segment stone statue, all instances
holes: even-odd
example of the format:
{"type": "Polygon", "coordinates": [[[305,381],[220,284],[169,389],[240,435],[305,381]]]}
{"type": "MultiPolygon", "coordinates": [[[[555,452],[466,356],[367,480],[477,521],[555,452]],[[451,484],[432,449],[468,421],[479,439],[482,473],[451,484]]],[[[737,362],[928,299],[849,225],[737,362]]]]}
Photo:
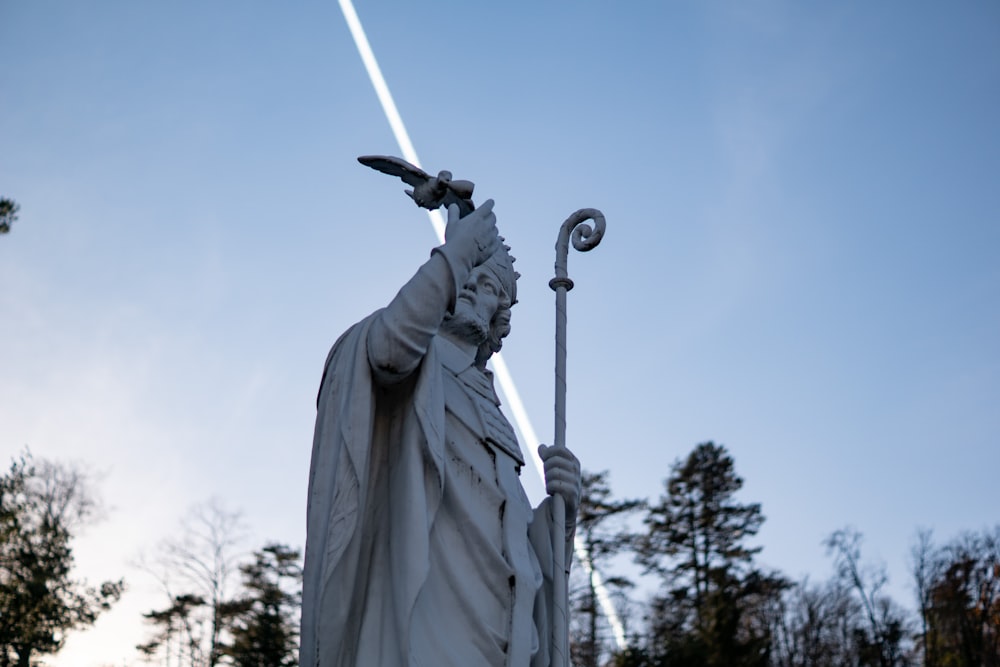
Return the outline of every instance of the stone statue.
{"type": "Polygon", "coordinates": [[[554,558],[550,496],[533,510],[519,480],[525,461],[513,430],[501,411],[486,362],[509,332],[511,307],[516,300],[516,271],[497,231],[492,199],[463,216],[458,203],[449,205],[445,243],[437,248],[389,304],[350,328],[332,347],[321,383],[310,474],[300,659],[302,667],[550,667],[553,576],[553,562],[569,563],[580,489],[580,464],[566,448],[541,447],[548,493],[566,505],[564,553],[554,558]]]}

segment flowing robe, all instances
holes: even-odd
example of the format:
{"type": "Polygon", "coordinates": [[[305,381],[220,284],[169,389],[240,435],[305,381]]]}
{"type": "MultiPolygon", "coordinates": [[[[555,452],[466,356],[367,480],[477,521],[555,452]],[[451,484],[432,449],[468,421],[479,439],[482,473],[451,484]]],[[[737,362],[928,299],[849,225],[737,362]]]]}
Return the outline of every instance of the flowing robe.
{"type": "Polygon", "coordinates": [[[548,666],[552,561],[548,501],[532,512],[518,480],[520,451],[492,393],[492,380],[436,333],[444,314],[454,309],[458,278],[441,254],[434,254],[387,307],[349,329],[330,350],[320,390],[310,477],[300,660],[301,667],[467,667],[474,665],[548,666]],[[486,386],[493,399],[492,412],[484,399],[486,386]]]}

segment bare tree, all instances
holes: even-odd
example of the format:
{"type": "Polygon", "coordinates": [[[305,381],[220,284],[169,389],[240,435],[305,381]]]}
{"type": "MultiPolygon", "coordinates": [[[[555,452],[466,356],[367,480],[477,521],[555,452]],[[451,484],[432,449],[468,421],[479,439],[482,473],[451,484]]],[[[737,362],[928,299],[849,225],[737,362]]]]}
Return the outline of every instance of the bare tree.
{"type": "Polygon", "coordinates": [[[838,667],[856,664],[857,649],[854,642],[864,623],[861,606],[848,588],[837,578],[821,584],[812,584],[807,579],[797,583],[782,596],[773,620],[771,662],[774,667],[838,667]]]}
{"type": "Polygon", "coordinates": [[[932,594],[934,581],[938,578],[941,567],[941,561],[935,550],[932,541],[932,532],[928,529],[921,529],[917,532],[915,544],[911,548],[911,565],[921,623],[920,642],[920,647],[923,653],[923,661],[924,667],[932,667],[938,664],[935,652],[935,642],[930,641],[930,618],[932,607],[932,594]]]}
{"type": "Polygon", "coordinates": [[[231,620],[226,604],[234,595],[240,560],[245,554],[244,544],[247,532],[241,513],[227,509],[218,499],[214,498],[192,508],[183,520],[177,537],[166,540],[159,546],[158,553],[151,562],[143,558],[139,565],[158,579],[169,600],[166,609],[152,611],[146,614],[147,620],[157,628],[151,641],[137,647],[149,658],[169,655],[171,644],[175,642],[179,662],[184,654],[190,667],[215,667],[222,656],[223,636],[231,620]]]}
{"type": "Polygon", "coordinates": [[[866,632],[855,636],[860,664],[876,667],[894,667],[908,664],[907,641],[909,635],[906,616],[883,590],[888,580],[884,566],[880,567],[865,566],[861,560],[862,534],[853,528],[846,528],[833,532],[825,542],[828,553],[833,555],[838,577],[843,584],[854,590],[861,605],[866,623],[866,632]]]}

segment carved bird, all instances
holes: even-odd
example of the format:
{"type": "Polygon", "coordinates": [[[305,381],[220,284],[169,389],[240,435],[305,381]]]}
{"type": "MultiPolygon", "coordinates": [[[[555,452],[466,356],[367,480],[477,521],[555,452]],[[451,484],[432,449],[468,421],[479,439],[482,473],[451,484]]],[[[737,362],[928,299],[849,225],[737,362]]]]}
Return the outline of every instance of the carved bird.
{"type": "Polygon", "coordinates": [[[418,206],[432,210],[453,204],[457,204],[463,217],[474,210],[475,206],[471,199],[475,184],[466,180],[454,180],[450,171],[440,171],[437,176],[431,176],[419,168],[399,158],[390,156],[361,156],[357,160],[362,164],[387,174],[401,178],[404,183],[413,186],[413,190],[404,191],[418,206]]]}

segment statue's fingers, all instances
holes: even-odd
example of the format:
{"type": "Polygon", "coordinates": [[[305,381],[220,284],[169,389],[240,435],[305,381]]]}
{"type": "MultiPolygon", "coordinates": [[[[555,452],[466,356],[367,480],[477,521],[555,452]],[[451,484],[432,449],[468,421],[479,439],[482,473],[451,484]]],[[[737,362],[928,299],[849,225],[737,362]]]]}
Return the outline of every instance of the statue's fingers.
{"type": "MultiPolygon", "coordinates": [[[[493,233],[490,238],[489,247],[489,254],[491,255],[497,252],[500,248],[500,242],[498,234],[496,233],[493,233]]],[[[495,227],[493,231],[495,232],[495,227]]]]}
{"type": "Polygon", "coordinates": [[[556,490],[565,491],[568,486],[565,481],[561,480],[557,478],[547,480],[546,489],[551,493],[556,490]]]}
{"type": "Polygon", "coordinates": [[[549,495],[553,495],[558,494],[565,497],[574,498],[578,496],[574,487],[570,484],[558,481],[547,484],[546,488],[549,495]]]}
{"type": "Polygon", "coordinates": [[[547,467],[551,467],[569,471],[574,471],[573,461],[558,452],[549,452],[546,457],[543,458],[543,461],[547,467]]]}
{"type": "Polygon", "coordinates": [[[539,454],[544,461],[552,457],[556,457],[563,460],[572,461],[576,460],[575,455],[570,450],[565,447],[561,447],[541,445],[539,449],[539,454]]]}
{"type": "Polygon", "coordinates": [[[480,233],[487,236],[492,240],[496,239],[500,235],[497,228],[495,216],[490,215],[490,216],[482,220],[480,229],[480,233]]]}
{"type": "Polygon", "coordinates": [[[549,486],[550,484],[555,485],[563,489],[567,489],[571,490],[576,488],[576,480],[563,477],[554,474],[550,479],[545,480],[545,485],[549,486]]]}
{"type": "Polygon", "coordinates": [[[566,461],[568,465],[577,470],[579,470],[580,466],[578,458],[567,448],[561,448],[560,453],[560,458],[566,461]]]}
{"type": "Polygon", "coordinates": [[[546,476],[546,482],[550,480],[569,483],[575,486],[578,482],[578,476],[572,471],[564,468],[554,467],[550,467],[545,470],[546,476]]]}
{"type": "Polygon", "coordinates": [[[550,472],[553,473],[549,476],[555,481],[564,482],[576,486],[578,477],[571,471],[556,469],[550,472]]]}
{"type": "Polygon", "coordinates": [[[545,451],[539,450],[539,454],[543,461],[546,461],[554,457],[561,460],[570,461],[576,460],[574,455],[569,450],[564,447],[557,447],[553,446],[549,447],[543,445],[540,447],[545,447],[545,451]]]}
{"type": "Polygon", "coordinates": [[[460,219],[460,212],[458,204],[450,204],[447,208],[447,224],[450,225],[456,222],[460,219]]]}

